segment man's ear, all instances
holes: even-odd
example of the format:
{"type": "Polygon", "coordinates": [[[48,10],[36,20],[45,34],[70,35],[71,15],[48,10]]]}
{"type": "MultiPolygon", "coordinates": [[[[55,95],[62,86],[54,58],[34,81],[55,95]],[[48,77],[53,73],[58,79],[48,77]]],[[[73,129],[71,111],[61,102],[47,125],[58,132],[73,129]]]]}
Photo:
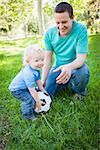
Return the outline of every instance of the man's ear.
{"type": "Polygon", "coordinates": [[[73,19],[74,19],[74,15],[70,18],[73,19]]]}

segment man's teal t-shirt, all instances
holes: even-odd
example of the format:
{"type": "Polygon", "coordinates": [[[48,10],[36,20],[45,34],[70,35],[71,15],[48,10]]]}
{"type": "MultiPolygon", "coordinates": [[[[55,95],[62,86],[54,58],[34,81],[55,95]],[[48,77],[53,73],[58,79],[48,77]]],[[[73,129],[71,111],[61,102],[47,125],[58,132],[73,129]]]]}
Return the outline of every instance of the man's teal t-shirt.
{"type": "Polygon", "coordinates": [[[55,55],[55,61],[54,65],[57,66],[58,66],[70,63],[71,62],[75,59],[77,54],[86,54],[88,50],[88,39],[87,30],[85,26],[81,23],[79,23],[75,21],[74,21],[72,30],[71,31],[66,37],[63,37],[59,36],[59,30],[55,27],[50,28],[46,33],[45,36],[45,49],[48,51],[53,51],[55,55]]]}

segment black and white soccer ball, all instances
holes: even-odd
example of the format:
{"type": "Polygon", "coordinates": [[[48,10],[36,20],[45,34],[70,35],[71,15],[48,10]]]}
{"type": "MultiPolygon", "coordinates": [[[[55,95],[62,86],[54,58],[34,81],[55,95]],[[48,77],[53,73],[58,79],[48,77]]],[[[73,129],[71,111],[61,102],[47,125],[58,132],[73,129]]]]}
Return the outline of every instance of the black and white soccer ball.
{"type": "Polygon", "coordinates": [[[35,112],[38,113],[43,113],[44,112],[45,113],[50,109],[52,100],[51,99],[51,98],[48,94],[41,91],[38,91],[38,95],[40,99],[40,100],[44,102],[45,103],[41,105],[41,109],[39,111],[36,107],[35,110],[35,112]]]}

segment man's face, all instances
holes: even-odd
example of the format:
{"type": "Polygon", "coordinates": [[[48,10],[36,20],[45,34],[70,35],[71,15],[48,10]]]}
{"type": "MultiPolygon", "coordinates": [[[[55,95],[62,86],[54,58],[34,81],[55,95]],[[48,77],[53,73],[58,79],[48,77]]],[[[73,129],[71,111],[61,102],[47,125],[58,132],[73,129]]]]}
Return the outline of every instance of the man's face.
{"type": "Polygon", "coordinates": [[[55,13],[55,15],[56,25],[59,30],[59,32],[60,36],[65,37],[68,33],[69,35],[69,33],[72,29],[74,17],[72,18],[69,17],[69,13],[68,12],[64,12],[62,13],[55,13]]]}

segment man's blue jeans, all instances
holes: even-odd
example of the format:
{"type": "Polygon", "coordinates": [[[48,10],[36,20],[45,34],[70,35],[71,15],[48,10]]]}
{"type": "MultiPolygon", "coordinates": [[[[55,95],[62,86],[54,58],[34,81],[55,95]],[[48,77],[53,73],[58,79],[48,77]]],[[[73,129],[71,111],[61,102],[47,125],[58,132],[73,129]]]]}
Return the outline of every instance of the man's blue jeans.
{"type": "Polygon", "coordinates": [[[51,69],[46,81],[46,85],[45,89],[51,96],[52,97],[54,96],[60,91],[67,88],[67,87],[71,88],[73,92],[81,95],[84,96],[86,95],[86,88],[89,80],[90,74],[89,68],[88,68],[87,64],[84,64],[81,68],[73,70],[71,76],[70,81],[69,79],[68,83],[64,84],[58,84],[56,83],[56,79],[59,75],[61,72],[62,71],[54,72],[52,71],[54,70],[58,67],[54,67],[51,69]]]}
{"type": "Polygon", "coordinates": [[[35,117],[34,109],[35,105],[35,101],[31,95],[28,89],[21,89],[23,90],[11,91],[11,92],[13,96],[17,99],[21,99],[22,101],[22,117],[25,119],[34,119],[35,117]]]}

